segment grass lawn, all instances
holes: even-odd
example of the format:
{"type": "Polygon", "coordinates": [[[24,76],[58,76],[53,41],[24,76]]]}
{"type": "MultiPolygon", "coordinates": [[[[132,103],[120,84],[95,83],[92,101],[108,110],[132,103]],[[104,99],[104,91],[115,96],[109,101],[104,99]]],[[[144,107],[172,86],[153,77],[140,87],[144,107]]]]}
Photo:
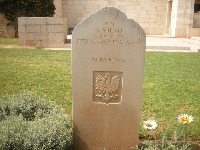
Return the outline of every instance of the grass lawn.
{"type": "Polygon", "coordinates": [[[1,38],[0,36],[0,45],[18,45],[19,43],[19,42],[18,38],[1,38]]]}
{"type": "Polygon", "coordinates": [[[25,89],[30,91],[35,92],[42,97],[55,101],[59,105],[69,111],[67,112],[71,114],[71,56],[70,52],[62,51],[47,51],[39,49],[32,49],[34,50],[26,49],[0,49],[0,95],[19,93],[25,89]]]}
{"type": "MultiPolygon", "coordinates": [[[[146,55],[144,88],[142,120],[150,119],[154,119],[158,121],[158,128],[156,131],[158,135],[165,132],[169,135],[173,134],[175,129],[179,132],[181,132],[182,128],[177,122],[176,116],[183,113],[192,115],[194,117],[194,121],[185,127],[186,133],[192,141],[200,142],[200,79],[200,53],[177,53],[147,52],[146,55]]],[[[71,92],[71,51],[48,51],[40,49],[10,49],[0,48],[0,96],[7,94],[15,94],[25,89],[34,92],[40,96],[56,102],[56,104],[62,107],[71,115],[71,101],[72,97],[71,92]]],[[[141,134],[144,135],[146,134],[141,128],[141,134]]]]}
{"type": "Polygon", "coordinates": [[[177,116],[184,113],[192,115],[194,117],[194,121],[189,125],[185,125],[186,134],[192,137],[198,137],[198,141],[200,142],[200,127],[199,129],[200,121],[200,59],[200,53],[170,53],[146,52],[145,75],[144,87],[143,102],[143,109],[142,118],[145,119],[152,118],[157,120],[159,124],[158,130],[164,132],[166,129],[168,133],[173,134],[175,129],[181,132],[182,128],[177,122],[177,116]]]}

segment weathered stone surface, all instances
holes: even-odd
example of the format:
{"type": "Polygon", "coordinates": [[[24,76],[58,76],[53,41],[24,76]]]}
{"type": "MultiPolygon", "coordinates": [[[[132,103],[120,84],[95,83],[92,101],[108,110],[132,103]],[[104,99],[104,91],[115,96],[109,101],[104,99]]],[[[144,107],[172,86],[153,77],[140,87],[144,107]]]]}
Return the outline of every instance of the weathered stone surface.
{"type": "Polygon", "coordinates": [[[56,8],[55,12],[54,17],[62,17],[62,13],[63,7],[62,9],[63,0],[54,0],[54,4],[56,8]]]}
{"type": "Polygon", "coordinates": [[[0,37],[12,38],[15,37],[15,33],[13,25],[9,24],[9,22],[5,17],[4,15],[0,13],[0,37]]]}
{"type": "Polygon", "coordinates": [[[48,32],[54,33],[59,32],[64,33],[64,32],[63,28],[64,29],[63,25],[59,25],[53,24],[55,25],[49,25],[47,26],[48,32]]]}
{"type": "Polygon", "coordinates": [[[54,24],[58,25],[60,24],[63,25],[64,23],[63,18],[59,17],[61,18],[56,18],[48,17],[47,20],[47,24],[51,24],[56,25],[54,24]]]}
{"type": "Polygon", "coordinates": [[[74,30],[72,36],[72,78],[73,110],[73,122],[74,150],[103,150],[105,147],[108,150],[128,150],[135,146],[138,142],[139,122],[140,124],[142,94],[143,84],[144,56],[146,44],[146,36],[143,30],[135,21],[128,19],[125,14],[115,8],[107,7],[93,14],[80,23],[74,30]]]}
{"type": "Polygon", "coordinates": [[[67,19],[62,17],[52,18],[54,17],[20,17],[18,18],[19,24],[18,30],[19,32],[19,37],[20,41],[24,41],[19,43],[22,45],[25,45],[42,47],[49,48],[62,48],[67,46],[64,43],[65,39],[66,41],[67,33],[67,19]]]}
{"type": "Polygon", "coordinates": [[[40,33],[40,25],[33,25],[31,26],[26,26],[25,28],[26,32],[33,33],[40,33]]]}

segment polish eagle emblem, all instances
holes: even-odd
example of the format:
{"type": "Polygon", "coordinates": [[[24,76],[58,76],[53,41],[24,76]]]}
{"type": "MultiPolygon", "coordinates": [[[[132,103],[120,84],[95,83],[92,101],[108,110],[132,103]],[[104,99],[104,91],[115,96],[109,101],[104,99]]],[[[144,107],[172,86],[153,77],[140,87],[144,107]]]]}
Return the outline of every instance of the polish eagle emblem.
{"type": "Polygon", "coordinates": [[[102,77],[101,75],[98,75],[96,78],[95,88],[97,92],[98,90],[98,94],[96,94],[96,98],[97,97],[101,98],[107,102],[111,100],[111,99],[115,99],[118,95],[115,93],[118,91],[120,83],[120,78],[117,76],[115,76],[111,78],[110,74],[108,73],[104,76],[106,77],[102,77]]]}

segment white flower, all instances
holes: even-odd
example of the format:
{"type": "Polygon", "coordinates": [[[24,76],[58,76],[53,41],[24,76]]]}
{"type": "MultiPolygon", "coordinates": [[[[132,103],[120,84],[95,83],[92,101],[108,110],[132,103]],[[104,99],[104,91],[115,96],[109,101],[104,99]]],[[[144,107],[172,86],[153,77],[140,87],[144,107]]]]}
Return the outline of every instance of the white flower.
{"type": "Polygon", "coordinates": [[[144,121],[144,123],[143,127],[146,129],[153,130],[157,128],[157,122],[154,120],[146,120],[148,121],[144,121]]]}
{"type": "Polygon", "coordinates": [[[186,114],[182,114],[177,117],[178,122],[184,124],[191,123],[193,120],[193,118],[190,114],[190,116],[186,114]]]}

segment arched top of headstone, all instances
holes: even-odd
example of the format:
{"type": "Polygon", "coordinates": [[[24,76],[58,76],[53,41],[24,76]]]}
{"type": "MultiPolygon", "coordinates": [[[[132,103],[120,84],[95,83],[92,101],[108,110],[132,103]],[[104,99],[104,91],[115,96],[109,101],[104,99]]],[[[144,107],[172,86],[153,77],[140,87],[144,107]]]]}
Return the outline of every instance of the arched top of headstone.
{"type": "Polygon", "coordinates": [[[127,45],[131,46],[136,45],[140,45],[141,43],[146,44],[146,35],[144,31],[138,23],[137,23],[132,19],[127,18],[127,17],[124,13],[117,9],[113,7],[106,7],[96,12],[85,19],[76,26],[73,32],[72,37],[72,46],[74,41],[75,42],[81,44],[104,44],[109,45],[107,44],[118,45],[127,45]],[[78,37],[80,38],[75,38],[78,37]]]}

